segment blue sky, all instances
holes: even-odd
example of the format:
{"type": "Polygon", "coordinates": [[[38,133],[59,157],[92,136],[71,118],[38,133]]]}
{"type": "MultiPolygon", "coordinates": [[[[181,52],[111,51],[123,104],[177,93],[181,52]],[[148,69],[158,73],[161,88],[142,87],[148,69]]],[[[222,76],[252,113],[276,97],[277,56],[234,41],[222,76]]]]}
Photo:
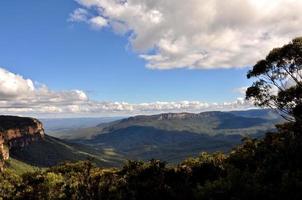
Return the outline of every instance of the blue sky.
{"type": "MultiPolygon", "coordinates": [[[[138,36],[142,35],[142,30],[131,26],[131,22],[123,21],[128,24],[127,33],[120,33],[110,26],[115,21],[122,21],[123,18],[118,19],[106,12],[106,4],[100,5],[87,6],[88,1],[82,0],[76,2],[72,0],[46,0],[42,1],[30,0],[24,1],[11,0],[0,2],[0,25],[1,29],[0,40],[0,67],[12,74],[19,75],[24,79],[30,79],[38,88],[41,83],[53,92],[80,90],[84,92],[91,101],[126,102],[132,104],[161,101],[161,102],[198,101],[211,103],[215,102],[219,103],[236,101],[237,98],[244,96],[235,89],[250,85],[252,81],[246,80],[246,73],[249,68],[244,66],[252,66],[250,60],[243,64],[241,60],[238,60],[238,65],[226,59],[227,67],[222,66],[218,61],[216,66],[211,60],[201,64],[187,66],[183,64],[173,66],[174,61],[182,64],[182,58],[167,63],[156,63],[152,60],[141,58],[143,54],[151,55],[158,54],[167,56],[165,49],[161,46],[163,39],[153,41],[156,48],[147,47],[147,51],[135,46],[142,46],[139,42],[131,39],[132,33],[138,36]],[[71,14],[80,7],[89,13],[86,20],[71,20],[71,14]],[[97,27],[87,23],[88,18],[97,17],[98,15],[108,21],[108,25],[97,27]],[[97,9],[98,6],[103,8],[103,13],[97,9]],[[211,66],[207,67],[207,63],[213,63],[211,66]]],[[[219,60],[222,55],[218,54],[216,59],[214,54],[212,60],[219,60]]],[[[202,50],[208,53],[213,51],[206,47],[202,50]]],[[[169,24],[169,29],[173,30],[173,26],[169,24]]],[[[229,46],[224,46],[226,51],[229,46]]],[[[177,41],[176,35],[173,41],[177,41]]],[[[286,36],[281,39],[290,38],[286,36]]],[[[234,57],[238,55],[233,52],[234,57]]],[[[197,63],[202,61],[193,61],[197,63]]],[[[181,52],[185,53],[190,50],[181,52]]]]}

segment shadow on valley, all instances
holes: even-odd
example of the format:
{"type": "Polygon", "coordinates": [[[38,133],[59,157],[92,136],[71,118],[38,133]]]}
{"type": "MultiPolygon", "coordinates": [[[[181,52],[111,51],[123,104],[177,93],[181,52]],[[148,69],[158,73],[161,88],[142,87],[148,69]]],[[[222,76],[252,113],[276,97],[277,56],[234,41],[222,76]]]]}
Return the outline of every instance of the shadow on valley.
{"type": "Polygon", "coordinates": [[[216,129],[238,129],[249,128],[257,126],[260,126],[266,123],[269,123],[270,121],[265,119],[259,118],[246,118],[237,116],[232,118],[228,117],[224,117],[221,122],[216,129]]]}
{"type": "Polygon", "coordinates": [[[126,159],[143,160],[149,160],[153,158],[164,160],[170,163],[176,163],[181,161],[188,157],[198,155],[200,152],[205,151],[211,152],[218,151],[226,152],[236,145],[240,143],[242,136],[238,135],[220,135],[210,136],[206,134],[198,134],[185,131],[170,131],[157,129],[153,127],[133,126],[116,130],[109,133],[98,135],[91,139],[87,140],[82,140],[72,141],[90,146],[97,150],[108,149],[114,149],[119,154],[124,155],[126,159]]]}
{"type": "Polygon", "coordinates": [[[108,154],[104,151],[97,151],[89,146],[85,145],[78,144],[72,143],[49,136],[45,134],[45,139],[37,141],[31,144],[21,148],[12,148],[10,151],[11,157],[15,159],[34,166],[41,167],[48,167],[56,165],[64,162],[71,161],[90,160],[99,166],[109,167],[120,166],[122,162],[122,158],[117,155],[113,154],[108,154]]]}

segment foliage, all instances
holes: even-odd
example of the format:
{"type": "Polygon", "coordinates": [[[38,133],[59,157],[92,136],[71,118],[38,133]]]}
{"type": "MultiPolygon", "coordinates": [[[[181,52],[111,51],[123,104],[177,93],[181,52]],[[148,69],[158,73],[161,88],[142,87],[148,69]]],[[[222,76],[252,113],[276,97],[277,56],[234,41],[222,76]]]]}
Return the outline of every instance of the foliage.
{"type": "Polygon", "coordinates": [[[258,61],[256,65],[254,65],[253,69],[248,72],[247,77],[257,79],[252,86],[247,89],[246,94],[247,99],[252,99],[257,106],[276,108],[282,113],[284,117],[290,121],[297,117],[294,112],[294,110],[297,106],[302,104],[302,55],[302,37],[293,39],[292,42],[280,48],[276,48],[271,51],[265,59],[258,61]]]}
{"type": "Polygon", "coordinates": [[[10,171],[16,174],[21,175],[27,172],[34,172],[39,170],[42,168],[35,167],[33,166],[20,161],[12,158],[11,158],[5,162],[5,166],[10,169],[10,171]]]}
{"type": "Polygon", "coordinates": [[[295,122],[279,125],[277,133],[268,133],[263,140],[246,138],[243,143],[227,155],[220,153],[203,153],[199,156],[185,160],[176,167],[168,167],[164,161],[152,160],[148,162],[138,161],[128,161],[121,169],[96,167],[88,161],[83,161],[75,163],[66,163],[41,171],[26,173],[20,176],[7,169],[1,174],[0,183],[0,196],[4,199],[118,199],[216,199],[287,199],[302,199],[302,146],[301,125],[295,122]]]}

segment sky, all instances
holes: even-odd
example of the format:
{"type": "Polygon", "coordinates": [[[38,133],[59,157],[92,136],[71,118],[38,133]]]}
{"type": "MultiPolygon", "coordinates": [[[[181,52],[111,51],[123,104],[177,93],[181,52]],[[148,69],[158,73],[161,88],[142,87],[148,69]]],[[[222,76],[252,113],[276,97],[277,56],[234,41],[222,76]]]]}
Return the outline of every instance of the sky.
{"type": "Polygon", "coordinates": [[[293,38],[301,35],[302,16],[300,12],[302,8],[302,0],[185,0],[166,0],[46,0],[42,1],[34,0],[21,1],[15,0],[2,0],[0,4],[0,113],[30,116],[47,117],[117,116],[158,113],[163,112],[199,112],[211,110],[228,110],[247,109],[252,107],[251,103],[244,100],[244,89],[253,82],[246,79],[246,73],[258,60],[264,58],[271,49],[286,44],[293,38]]]}

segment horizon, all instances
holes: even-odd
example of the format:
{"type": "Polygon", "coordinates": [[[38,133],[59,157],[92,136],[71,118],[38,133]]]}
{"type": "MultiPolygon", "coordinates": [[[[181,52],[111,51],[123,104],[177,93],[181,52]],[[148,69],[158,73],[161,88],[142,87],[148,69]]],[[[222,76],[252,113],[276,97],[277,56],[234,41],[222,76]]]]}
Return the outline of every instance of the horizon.
{"type": "Polygon", "coordinates": [[[191,0],[188,6],[184,7],[182,1],[165,2],[157,1],[130,1],[86,0],[52,1],[48,0],[41,2],[31,0],[24,2],[12,0],[0,2],[0,24],[1,28],[0,49],[0,113],[8,115],[30,116],[40,118],[86,118],[113,117],[185,112],[196,113],[211,111],[225,111],[255,109],[252,103],[245,99],[245,90],[253,81],[246,78],[247,71],[259,60],[265,57],[272,48],[281,46],[302,34],[297,25],[302,23],[300,12],[302,5],[298,0],[288,1],[283,0],[275,1],[270,0],[256,1],[252,0],[220,2],[212,2],[191,0]]]}
{"type": "Polygon", "coordinates": [[[197,112],[161,112],[150,114],[146,114],[130,115],[110,116],[104,116],[106,117],[98,116],[60,116],[56,117],[46,116],[39,117],[22,115],[0,115],[1,116],[12,116],[25,117],[29,117],[46,120],[49,119],[49,120],[56,119],[80,119],[123,119],[133,117],[146,116],[150,116],[168,114],[199,114],[203,113],[220,112],[237,112],[235,111],[242,112],[246,111],[265,110],[273,110],[269,108],[259,108],[255,107],[253,108],[242,109],[234,110],[229,110],[225,111],[217,110],[213,110],[197,112]]]}

